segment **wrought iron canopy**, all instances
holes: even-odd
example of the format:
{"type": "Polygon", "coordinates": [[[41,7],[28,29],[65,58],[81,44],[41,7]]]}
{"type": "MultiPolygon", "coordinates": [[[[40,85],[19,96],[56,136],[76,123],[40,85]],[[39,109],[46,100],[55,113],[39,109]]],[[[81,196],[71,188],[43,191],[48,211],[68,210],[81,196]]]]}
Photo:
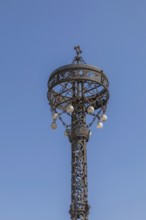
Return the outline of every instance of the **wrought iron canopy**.
{"type": "Polygon", "coordinates": [[[94,66],[89,65],[85,63],[83,59],[80,55],[81,51],[79,47],[75,47],[77,54],[74,59],[72,64],[66,65],[59,68],[52,72],[49,78],[48,83],[48,91],[47,95],[51,108],[52,114],[57,112],[58,117],[66,128],[70,127],[70,123],[63,118],[64,114],[71,115],[70,113],[66,111],[67,107],[71,105],[72,107],[73,103],[81,103],[81,105],[78,105],[78,109],[83,109],[87,115],[91,115],[94,117],[88,121],[88,126],[90,127],[96,118],[100,121],[101,115],[105,114],[106,110],[107,103],[109,98],[109,93],[108,91],[109,83],[104,71],[94,66]],[[88,112],[89,105],[95,109],[94,113],[88,112]]]}

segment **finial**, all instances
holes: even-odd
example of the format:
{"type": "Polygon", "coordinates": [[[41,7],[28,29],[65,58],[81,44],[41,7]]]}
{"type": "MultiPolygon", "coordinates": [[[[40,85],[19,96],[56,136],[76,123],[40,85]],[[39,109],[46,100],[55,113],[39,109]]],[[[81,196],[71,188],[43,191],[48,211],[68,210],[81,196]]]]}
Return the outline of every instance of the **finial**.
{"type": "Polygon", "coordinates": [[[75,46],[74,49],[76,50],[76,54],[75,58],[74,58],[72,63],[75,63],[79,64],[80,62],[80,64],[85,63],[85,62],[81,56],[82,50],[81,50],[79,45],[77,46],[75,46]]]}
{"type": "Polygon", "coordinates": [[[77,56],[79,57],[79,56],[82,52],[82,50],[81,50],[79,45],[77,46],[74,47],[74,48],[76,51],[77,56]]]}

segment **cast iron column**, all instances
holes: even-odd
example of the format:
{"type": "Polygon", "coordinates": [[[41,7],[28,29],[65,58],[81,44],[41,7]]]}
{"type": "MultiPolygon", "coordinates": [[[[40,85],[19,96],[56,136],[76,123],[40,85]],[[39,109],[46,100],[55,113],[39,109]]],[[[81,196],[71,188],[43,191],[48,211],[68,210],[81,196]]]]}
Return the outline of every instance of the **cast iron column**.
{"type": "Polygon", "coordinates": [[[88,220],[88,213],[89,209],[88,200],[87,176],[87,165],[86,148],[86,144],[88,140],[89,136],[89,130],[86,125],[86,117],[84,109],[84,105],[83,94],[84,90],[82,82],[77,82],[77,86],[73,85],[74,97],[75,102],[72,103],[73,105],[74,110],[72,114],[71,135],[69,138],[72,146],[72,197],[71,195],[72,202],[70,207],[70,211],[71,219],[74,220],[79,219],[83,219],[88,220]]]}
{"type": "Polygon", "coordinates": [[[48,83],[48,98],[51,109],[53,121],[51,125],[52,129],[57,128],[57,119],[59,119],[65,127],[65,135],[68,136],[72,149],[72,164],[71,197],[70,214],[72,220],[88,220],[89,209],[88,198],[87,168],[87,159],[86,146],[88,141],[91,134],[90,128],[95,120],[97,120],[97,128],[103,128],[103,122],[107,121],[106,111],[107,103],[109,98],[108,85],[109,87],[108,79],[101,69],[86,64],[81,56],[81,51],[79,46],[75,47],[76,55],[74,59],[72,64],[61,67],[55,70],[50,76],[48,83]]]}

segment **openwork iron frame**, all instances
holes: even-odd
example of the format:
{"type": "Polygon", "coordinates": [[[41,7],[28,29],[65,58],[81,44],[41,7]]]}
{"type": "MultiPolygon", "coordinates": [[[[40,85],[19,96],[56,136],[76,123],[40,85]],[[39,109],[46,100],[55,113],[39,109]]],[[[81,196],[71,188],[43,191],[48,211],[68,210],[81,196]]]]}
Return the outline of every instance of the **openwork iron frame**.
{"type": "MultiPolygon", "coordinates": [[[[83,220],[88,220],[89,209],[88,198],[87,170],[87,164],[86,145],[89,139],[90,133],[89,129],[95,120],[101,121],[102,114],[105,114],[109,95],[108,89],[109,85],[108,79],[102,70],[96,67],[89,65],[85,64],[84,60],[80,55],[82,51],[78,45],[75,49],[77,54],[73,60],[73,63],[69,65],[63,66],[53,71],[49,78],[48,83],[48,91],[47,95],[48,99],[51,109],[52,114],[57,114],[60,120],[66,129],[66,134],[69,138],[72,148],[72,187],[71,200],[70,211],[71,219],[74,220],[82,219],[83,220]],[[68,106],[72,106],[73,110],[72,112],[68,112],[67,109],[68,106]],[[95,112],[89,112],[88,110],[91,105],[95,112]]],[[[56,119],[54,121],[56,124],[56,119]]]]}

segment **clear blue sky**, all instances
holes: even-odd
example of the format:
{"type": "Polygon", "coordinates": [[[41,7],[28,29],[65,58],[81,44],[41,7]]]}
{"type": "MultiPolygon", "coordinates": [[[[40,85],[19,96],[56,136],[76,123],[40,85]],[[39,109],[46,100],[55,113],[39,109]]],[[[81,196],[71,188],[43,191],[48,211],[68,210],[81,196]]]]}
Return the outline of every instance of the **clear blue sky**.
{"type": "Polygon", "coordinates": [[[0,220],[67,220],[71,218],[68,213],[70,202],[71,154],[70,144],[65,136],[63,127],[60,123],[56,132],[50,129],[51,118],[46,96],[47,90],[47,81],[51,72],[59,66],[71,63],[74,56],[73,46],[80,44],[83,51],[83,56],[86,62],[104,69],[110,81],[110,101],[108,107],[108,121],[102,130],[97,130],[95,123],[92,128],[92,137],[88,144],[88,168],[90,215],[90,220],[146,220],[146,87],[146,0],[124,0],[120,1],[114,0],[77,0],[73,1],[67,0],[58,1],[40,0],[0,0],[0,220]]]}

